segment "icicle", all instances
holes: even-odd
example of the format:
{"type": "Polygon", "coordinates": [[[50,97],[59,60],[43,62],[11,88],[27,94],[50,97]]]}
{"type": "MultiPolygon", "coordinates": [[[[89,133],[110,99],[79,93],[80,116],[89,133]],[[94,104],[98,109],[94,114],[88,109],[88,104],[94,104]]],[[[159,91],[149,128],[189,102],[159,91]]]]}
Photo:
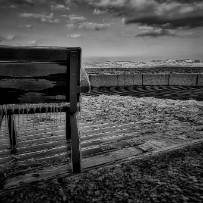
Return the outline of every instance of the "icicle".
{"type": "Polygon", "coordinates": [[[52,112],[52,108],[53,104],[51,102],[49,105],[49,112],[50,122],[49,123],[50,127],[49,127],[52,133],[53,129],[53,121],[52,123],[53,118],[51,117],[53,117],[52,112]]]}
{"type": "Polygon", "coordinates": [[[35,132],[35,117],[36,107],[33,103],[32,105],[33,111],[33,120],[32,118],[33,122],[33,132],[35,132]]]}
{"type": "Polygon", "coordinates": [[[5,136],[7,136],[7,132],[6,134],[7,130],[6,132],[7,120],[7,116],[6,113],[4,117],[5,121],[5,125],[4,128],[5,136]]]}
{"type": "Polygon", "coordinates": [[[18,104],[18,132],[20,128],[20,106],[18,104]]]}
{"type": "MultiPolygon", "coordinates": [[[[0,130],[0,135],[3,135],[3,130],[2,125],[1,123],[0,130]]],[[[0,106],[0,110],[3,115],[3,110],[2,106],[0,106]]]]}
{"type": "Polygon", "coordinates": [[[7,136],[7,130],[6,132],[7,124],[7,106],[5,105],[3,105],[4,116],[5,122],[5,126],[4,130],[5,132],[5,136],[7,136]]]}
{"type": "Polygon", "coordinates": [[[25,111],[23,104],[22,106],[22,123],[24,126],[24,109],[25,111]]]}
{"type": "Polygon", "coordinates": [[[48,106],[50,107],[49,115],[51,120],[52,120],[52,108],[53,104],[52,103],[48,106]]]}
{"type": "MultiPolygon", "coordinates": [[[[36,124],[39,128],[40,124],[40,115],[39,110],[37,116],[36,114],[37,118],[36,120],[36,124]]],[[[40,109],[40,104],[37,104],[37,109],[40,109]]]]}
{"type": "Polygon", "coordinates": [[[52,127],[52,131],[53,133],[55,126],[55,124],[54,115],[55,117],[54,112],[54,108],[55,108],[53,103],[49,105],[51,105],[51,116],[52,114],[51,119],[52,127]]]}
{"type": "Polygon", "coordinates": [[[53,102],[51,110],[52,109],[51,111],[52,113],[52,124],[53,122],[52,130],[52,134],[56,133],[54,132],[55,126],[55,120],[54,115],[55,117],[54,112],[55,106],[53,102]]]}
{"type": "Polygon", "coordinates": [[[49,110],[50,106],[51,105],[47,104],[46,117],[46,122],[48,130],[50,129],[50,124],[49,119],[50,121],[50,115],[49,110]]]}
{"type": "Polygon", "coordinates": [[[15,112],[15,105],[13,103],[11,107],[12,109],[12,114],[16,113],[15,112]]]}
{"type": "Polygon", "coordinates": [[[25,127],[26,130],[24,131],[28,132],[29,130],[28,126],[29,128],[28,123],[28,110],[27,112],[28,108],[28,106],[27,103],[24,107],[23,105],[23,109],[24,115],[23,113],[24,122],[23,120],[25,127]]]}
{"type": "Polygon", "coordinates": [[[48,107],[46,103],[45,110],[46,108],[45,113],[45,130],[47,133],[47,117],[48,107]]]}
{"type": "Polygon", "coordinates": [[[59,104],[55,104],[56,108],[56,126],[59,127],[59,104]]]}
{"type": "Polygon", "coordinates": [[[42,104],[40,102],[39,107],[39,120],[41,123],[42,119],[42,113],[41,112],[42,104]]]}
{"type": "Polygon", "coordinates": [[[54,111],[55,117],[54,119],[55,123],[55,127],[57,128],[58,127],[57,122],[57,113],[58,111],[57,104],[55,104],[55,113],[54,111]]]}
{"type": "Polygon", "coordinates": [[[26,130],[27,132],[29,128],[28,127],[28,117],[29,107],[27,103],[25,106],[25,108],[23,108],[24,110],[25,115],[26,113],[25,118],[27,119],[24,120],[26,128],[26,130]]]}
{"type": "Polygon", "coordinates": [[[61,106],[60,110],[61,108],[61,116],[60,114],[61,120],[61,125],[64,125],[64,112],[62,111],[63,109],[64,104],[65,103],[61,104],[60,108],[61,106]]]}
{"type": "Polygon", "coordinates": [[[11,115],[12,113],[13,117],[14,123],[16,119],[15,114],[15,104],[11,104],[10,107],[11,115]]]}
{"type": "Polygon", "coordinates": [[[56,114],[55,116],[55,108],[56,108],[54,103],[53,102],[52,108],[53,122],[53,134],[56,127],[56,123],[55,120],[56,122],[55,118],[56,114]]]}
{"type": "Polygon", "coordinates": [[[62,120],[61,116],[62,118],[61,112],[62,114],[62,106],[60,104],[59,109],[59,123],[61,126],[61,118],[62,120]]]}
{"type": "Polygon", "coordinates": [[[3,105],[3,110],[5,115],[7,115],[7,106],[5,105],[3,105]]]}

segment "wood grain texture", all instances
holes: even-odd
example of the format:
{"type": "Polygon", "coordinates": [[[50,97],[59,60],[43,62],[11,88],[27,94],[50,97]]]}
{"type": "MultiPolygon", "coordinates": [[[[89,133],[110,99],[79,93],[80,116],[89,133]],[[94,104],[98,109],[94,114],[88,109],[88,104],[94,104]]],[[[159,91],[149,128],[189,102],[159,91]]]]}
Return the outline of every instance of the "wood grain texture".
{"type": "Polygon", "coordinates": [[[0,63],[0,95],[2,95],[0,100],[0,104],[37,103],[47,103],[62,102],[67,101],[66,98],[67,92],[70,88],[67,88],[67,63],[61,63],[59,64],[55,63],[0,63]]]}
{"type": "Polygon", "coordinates": [[[71,142],[72,148],[71,152],[72,168],[73,173],[80,173],[82,169],[81,168],[81,151],[80,146],[79,133],[78,129],[77,124],[76,114],[72,115],[70,115],[70,119],[71,133],[71,142]]]}
{"type": "Polygon", "coordinates": [[[80,68],[80,62],[79,60],[80,56],[78,52],[75,51],[70,53],[70,86],[70,113],[73,114],[77,111],[77,104],[79,97],[77,87],[78,86],[80,85],[80,74],[79,76],[80,68]]]}
{"type": "Polygon", "coordinates": [[[67,61],[68,55],[67,53],[71,50],[80,50],[80,48],[74,47],[75,48],[57,47],[19,47],[9,46],[0,46],[0,61],[67,61]]]}

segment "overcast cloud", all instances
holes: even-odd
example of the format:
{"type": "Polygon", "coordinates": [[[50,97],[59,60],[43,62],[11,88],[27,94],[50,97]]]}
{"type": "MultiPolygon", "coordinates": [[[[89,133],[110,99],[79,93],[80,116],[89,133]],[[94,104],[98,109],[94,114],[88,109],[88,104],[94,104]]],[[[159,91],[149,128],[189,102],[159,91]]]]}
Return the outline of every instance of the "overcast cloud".
{"type": "Polygon", "coordinates": [[[154,27],[154,31],[144,31],[137,35],[140,36],[150,36],[151,32],[151,36],[168,35],[175,36],[174,31],[171,30],[185,30],[203,27],[203,1],[197,0],[192,1],[186,0],[93,0],[86,0],[87,3],[93,7],[111,13],[120,17],[125,24],[134,24],[143,25],[147,26],[154,27]]]}

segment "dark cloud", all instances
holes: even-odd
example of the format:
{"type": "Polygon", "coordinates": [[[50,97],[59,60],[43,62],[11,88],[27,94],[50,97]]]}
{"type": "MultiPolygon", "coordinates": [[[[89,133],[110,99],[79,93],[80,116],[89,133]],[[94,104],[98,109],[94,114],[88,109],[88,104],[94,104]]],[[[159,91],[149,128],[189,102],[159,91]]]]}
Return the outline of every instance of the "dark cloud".
{"type": "Polygon", "coordinates": [[[163,28],[169,28],[173,29],[180,28],[190,28],[203,27],[203,2],[199,3],[198,2],[186,3],[187,2],[182,3],[179,1],[166,1],[162,3],[160,3],[154,0],[149,0],[144,3],[145,4],[139,4],[140,0],[132,0],[132,3],[133,2],[135,7],[133,7],[137,12],[133,15],[132,12],[128,12],[131,14],[126,16],[124,22],[127,24],[134,23],[138,23],[144,25],[153,26],[157,26],[163,28]]]}
{"type": "Polygon", "coordinates": [[[31,6],[34,5],[34,0],[0,0],[0,3],[5,4],[20,5],[27,5],[31,6]]]}
{"type": "Polygon", "coordinates": [[[149,16],[136,18],[130,19],[128,19],[124,22],[127,24],[134,23],[138,23],[142,25],[155,26],[165,28],[169,28],[173,29],[178,28],[190,28],[203,27],[203,15],[201,16],[185,16],[181,18],[174,18],[176,17],[170,18],[164,17],[164,16],[161,18],[157,16],[149,16]]]}
{"type": "Polygon", "coordinates": [[[21,4],[30,5],[34,5],[34,0],[17,0],[19,1],[13,0],[9,0],[12,2],[10,3],[17,4],[21,4]]]}
{"type": "Polygon", "coordinates": [[[203,1],[201,0],[140,0],[85,0],[89,5],[97,9],[104,10],[118,16],[122,18],[125,24],[137,24],[142,25],[149,26],[162,29],[162,33],[152,33],[148,35],[151,36],[167,35],[169,29],[180,30],[180,29],[185,30],[201,27],[203,27],[203,1]]]}
{"type": "Polygon", "coordinates": [[[0,2],[2,6],[7,6],[5,5],[10,6],[12,5],[13,6],[19,6],[17,5],[22,6],[33,6],[37,4],[45,3],[48,1],[46,0],[0,0],[0,2]]]}

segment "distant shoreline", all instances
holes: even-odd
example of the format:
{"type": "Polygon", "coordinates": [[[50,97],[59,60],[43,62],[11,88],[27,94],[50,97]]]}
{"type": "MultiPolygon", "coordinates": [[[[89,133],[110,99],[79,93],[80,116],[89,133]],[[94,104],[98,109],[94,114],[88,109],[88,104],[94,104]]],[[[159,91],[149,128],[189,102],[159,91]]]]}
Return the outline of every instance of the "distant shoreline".
{"type": "Polygon", "coordinates": [[[193,59],[175,60],[170,59],[166,60],[154,60],[150,62],[143,62],[121,61],[113,61],[115,62],[107,61],[91,63],[84,63],[83,66],[86,70],[88,74],[125,74],[146,73],[203,73],[203,61],[193,59]]]}
{"type": "Polygon", "coordinates": [[[82,57],[82,63],[87,64],[99,63],[110,62],[112,63],[117,62],[123,61],[128,62],[143,63],[141,62],[148,63],[154,61],[166,61],[170,60],[179,61],[191,60],[202,61],[203,63],[203,58],[196,58],[190,57],[186,58],[178,57],[171,59],[167,58],[160,58],[162,59],[155,57],[151,57],[133,56],[117,56],[119,57],[113,56],[115,57],[82,57]]]}
{"type": "Polygon", "coordinates": [[[191,73],[189,74],[195,73],[199,73],[203,74],[203,67],[180,67],[167,66],[163,67],[154,67],[136,68],[85,68],[88,74],[118,74],[116,75],[123,74],[129,74],[146,73],[184,73],[191,73]]]}

